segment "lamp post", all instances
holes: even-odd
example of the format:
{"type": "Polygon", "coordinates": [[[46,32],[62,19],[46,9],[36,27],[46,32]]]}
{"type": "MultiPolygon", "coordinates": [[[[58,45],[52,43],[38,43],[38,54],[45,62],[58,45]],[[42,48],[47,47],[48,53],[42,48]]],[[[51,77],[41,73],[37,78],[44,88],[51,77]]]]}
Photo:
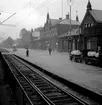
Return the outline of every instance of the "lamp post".
{"type": "Polygon", "coordinates": [[[58,43],[56,41],[56,49],[58,52],[58,43]]]}
{"type": "Polygon", "coordinates": [[[47,47],[48,41],[45,42],[46,45],[45,46],[47,51],[48,45],[47,47]]]}
{"type": "MultiPolygon", "coordinates": [[[[73,5],[74,1],[75,0],[67,0],[67,2],[70,8],[70,35],[69,39],[71,40],[71,6],[73,5]]],[[[71,53],[71,48],[70,51],[71,53]]]]}
{"type": "Polygon", "coordinates": [[[41,49],[41,44],[39,42],[39,49],[41,49]]]}
{"type": "Polygon", "coordinates": [[[32,48],[33,36],[32,37],[33,33],[33,29],[31,29],[30,38],[30,49],[32,49],[32,48]]]}

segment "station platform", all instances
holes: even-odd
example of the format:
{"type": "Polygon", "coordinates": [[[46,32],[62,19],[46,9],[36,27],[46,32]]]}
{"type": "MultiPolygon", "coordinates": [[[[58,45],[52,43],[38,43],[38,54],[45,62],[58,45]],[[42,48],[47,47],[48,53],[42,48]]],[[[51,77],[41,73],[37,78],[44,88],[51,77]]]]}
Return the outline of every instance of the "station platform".
{"type": "Polygon", "coordinates": [[[67,53],[61,53],[53,51],[51,55],[49,55],[48,51],[42,50],[30,50],[29,57],[26,57],[26,50],[24,49],[19,49],[15,52],[14,52],[11,50],[10,49],[10,53],[13,53],[33,63],[43,68],[48,71],[58,75],[59,76],[60,76],[65,79],[75,83],[82,86],[86,88],[102,95],[102,68],[97,67],[93,66],[80,63],[75,63],[77,62],[70,61],[69,56],[69,54],[67,53]]]}

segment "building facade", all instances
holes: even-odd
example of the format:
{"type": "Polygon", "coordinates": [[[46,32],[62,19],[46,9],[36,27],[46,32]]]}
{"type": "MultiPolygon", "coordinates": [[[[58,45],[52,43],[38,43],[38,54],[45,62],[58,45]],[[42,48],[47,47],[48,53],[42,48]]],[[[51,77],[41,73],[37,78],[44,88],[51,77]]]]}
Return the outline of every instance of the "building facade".
{"type": "Polygon", "coordinates": [[[39,43],[40,38],[42,29],[44,28],[40,27],[37,27],[39,28],[35,28],[34,31],[31,29],[31,35],[30,39],[31,49],[40,49],[39,46],[40,46],[39,43]]]}
{"type": "MultiPolygon", "coordinates": [[[[69,51],[69,47],[68,47],[70,43],[70,40],[68,40],[69,35],[70,28],[70,23],[69,14],[67,14],[65,19],[60,18],[58,19],[51,19],[49,15],[49,13],[47,13],[47,16],[46,21],[43,28],[42,28],[39,41],[38,40],[40,47],[40,48],[45,50],[49,48],[53,49],[51,50],[64,51],[69,51]],[[68,34],[67,36],[65,36],[63,35],[66,33],[68,34]]],[[[72,30],[74,29],[78,29],[80,24],[78,21],[78,17],[77,16],[77,21],[75,20],[71,20],[71,24],[72,22],[71,26],[72,30]]]]}
{"type": "Polygon", "coordinates": [[[81,35],[80,44],[80,49],[84,49],[97,50],[101,50],[102,48],[102,10],[100,10],[92,9],[92,7],[90,1],[88,1],[87,8],[87,10],[84,17],[82,22],[80,26],[81,28],[81,33],[82,31],[81,35]]]}

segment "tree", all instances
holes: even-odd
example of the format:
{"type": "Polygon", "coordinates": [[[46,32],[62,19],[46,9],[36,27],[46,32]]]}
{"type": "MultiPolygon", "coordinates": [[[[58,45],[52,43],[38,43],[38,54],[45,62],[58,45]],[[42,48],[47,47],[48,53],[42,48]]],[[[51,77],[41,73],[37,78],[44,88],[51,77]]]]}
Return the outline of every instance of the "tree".
{"type": "Polygon", "coordinates": [[[14,40],[10,37],[9,37],[3,41],[0,45],[3,47],[12,47],[13,43],[14,45],[14,40]]]}
{"type": "Polygon", "coordinates": [[[27,30],[24,28],[20,31],[21,44],[20,42],[20,44],[24,47],[28,47],[30,43],[31,32],[27,30]]]}

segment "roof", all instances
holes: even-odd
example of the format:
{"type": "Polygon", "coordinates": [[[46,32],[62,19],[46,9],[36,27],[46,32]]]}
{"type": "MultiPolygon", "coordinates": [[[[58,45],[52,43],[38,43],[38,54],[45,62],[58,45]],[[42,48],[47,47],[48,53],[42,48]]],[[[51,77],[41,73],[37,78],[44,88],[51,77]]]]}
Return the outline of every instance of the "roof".
{"type": "MultiPolygon", "coordinates": [[[[79,29],[73,29],[71,32],[71,36],[76,36],[80,34],[79,29]]],[[[70,32],[69,31],[65,33],[59,36],[59,37],[63,37],[70,36],[70,32]]]]}
{"type": "Polygon", "coordinates": [[[51,25],[53,26],[57,24],[61,21],[63,20],[55,19],[50,19],[51,25]]]}
{"type": "Polygon", "coordinates": [[[93,17],[97,22],[102,23],[102,10],[99,10],[94,9],[90,10],[90,12],[93,17]]]}
{"type": "Polygon", "coordinates": [[[42,27],[37,27],[39,28],[35,28],[35,31],[40,31],[44,28],[42,27]]]}
{"type": "Polygon", "coordinates": [[[71,31],[71,35],[75,36],[80,34],[79,29],[74,29],[71,31]]]}
{"type": "MultiPolygon", "coordinates": [[[[70,24],[70,19],[64,19],[58,24],[70,24]]],[[[74,25],[80,25],[80,22],[78,22],[75,20],[71,20],[71,24],[74,25]]]]}

